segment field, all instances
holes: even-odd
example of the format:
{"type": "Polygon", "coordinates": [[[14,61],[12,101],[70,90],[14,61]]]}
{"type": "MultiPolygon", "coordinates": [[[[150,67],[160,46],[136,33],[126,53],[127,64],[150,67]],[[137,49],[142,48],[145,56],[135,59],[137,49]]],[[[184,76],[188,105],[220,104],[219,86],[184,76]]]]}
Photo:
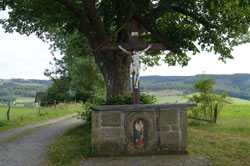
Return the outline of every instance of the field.
{"type": "MultiPolygon", "coordinates": [[[[215,163],[216,166],[249,166],[250,160],[250,101],[236,98],[230,98],[231,104],[224,105],[223,109],[219,112],[219,116],[216,124],[197,121],[193,120],[189,120],[189,126],[188,130],[189,134],[189,143],[188,150],[190,154],[202,156],[215,163]]],[[[152,94],[156,96],[158,103],[186,103],[189,99],[181,94],[181,91],[159,91],[152,94]]],[[[191,96],[192,94],[187,95],[191,96]]]]}
{"type": "MultiPolygon", "coordinates": [[[[188,97],[191,97],[192,95],[193,94],[184,95],[182,91],[172,90],[165,90],[165,91],[147,92],[150,95],[152,95],[156,97],[157,101],[158,104],[169,103],[184,103],[188,102],[188,97]]],[[[237,98],[234,98],[230,97],[230,100],[232,104],[237,105],[250,105],[250,100],[246,100],[237,98]]]]}
{"type": "Polygon", "coordinates": [[[219,166],[249,166],[250,160],[250,105],[226,105],[220,113],[220,115],[216,124],[205,123],[189,120],[189,143],[188,150],[191,154],[200,155],[214,162],[219,166]]]}
{"type": "Polygon", "coordinates": [[[13,102],[16,103],[32,103],[33,102],[34,104],[35,99],[33,98],[18,98],[13,102]]]}
{"type": "MultiPolygon", "coordinates": [[[[194,155],[202,156],[215,164],[215,166],[249,166],[250,160],[250,105],[243,105],[243,103],[250,103],[250,102],[239,99],[233,99],[235,104],[226,105],[219,113],[219,116],[216,124],[191,120],[189,120],[189,126],[188,128],[189,138],[188,148],[189,154],[194,155]]],[[[91,155],[91,147],[90,130],[85,124],[74,129],[72,129],[67,132],[51,146],[51,150],[48,155],[48,160],[51,165],[57,165],[74,166],[79,165],[78,163],[91,155]],[[79,138],[84,141],[79,141],[79,138]]]]}
{"type": "Polygon", "coordinates": [[[23,106],[12,106],[10,112],[10,121],[7,121],[7,111],[8,107],[4,105],[0,105],[0,132],[19,127],[37,123],[51,119],[73,113],[82,111],[83,109],[82,105],[80,104],[74,105],[76,104],[67,105],[67,107],[64,106],[64,104],[58,104],[56,108],[52,107],[42,107],[39,113],[39,108],[23,106]]]}

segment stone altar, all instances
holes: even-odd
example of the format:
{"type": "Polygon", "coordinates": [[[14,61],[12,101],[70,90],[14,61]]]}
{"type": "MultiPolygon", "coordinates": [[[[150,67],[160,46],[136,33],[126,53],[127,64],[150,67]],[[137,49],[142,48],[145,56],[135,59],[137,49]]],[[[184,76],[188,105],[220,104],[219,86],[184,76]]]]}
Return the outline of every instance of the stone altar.
{"type": "Polygon", "coordinates": [[[150,105],[125,105],[103,106],[97,106],[91,107],[92,128],[91,130],[92,138],[91,142],[93,155],[98,156],[120,156],[145,155],[168,154],[187,154],[187,137],[188,139],[187,130],[187,107],[192,107],[197,106],[194,104],[154,104],[150,105]]]}

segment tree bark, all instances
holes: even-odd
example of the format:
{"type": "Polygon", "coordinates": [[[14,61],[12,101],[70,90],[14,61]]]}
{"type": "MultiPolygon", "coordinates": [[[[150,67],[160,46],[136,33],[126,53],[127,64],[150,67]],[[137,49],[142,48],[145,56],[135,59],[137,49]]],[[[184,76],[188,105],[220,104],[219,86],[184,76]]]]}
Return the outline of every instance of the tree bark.
{"type": "Polygon", "coordinates": [[[105,63],[104,64],[105,68],[104,70],[101,66],[100,68],[103,74],[106,86],[107,98],[106,99],[108,100],[119,95],[125,95],[129,94],[131,89],[130,82],[130,71],[131,57],[128,55],[121,55],[118,53],[114,52],[113,56],[110,58],[107,59],[109,60],[105,63]]]}

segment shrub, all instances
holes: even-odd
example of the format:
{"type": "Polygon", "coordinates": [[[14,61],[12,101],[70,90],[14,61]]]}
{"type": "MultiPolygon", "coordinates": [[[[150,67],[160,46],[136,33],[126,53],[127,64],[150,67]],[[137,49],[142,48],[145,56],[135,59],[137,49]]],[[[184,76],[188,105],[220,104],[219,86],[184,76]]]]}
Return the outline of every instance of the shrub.
{"type": "MultiPolygon", "coordinates": [[[[133,104],[133,94],[128,94],[130,95],[120,95],[113,98],[112,98],[104,103],[104,105],[128,105],[133,104]]],[[[145,94],[140,94],[140,104],[155,104],[156,102],[156,98],[152,96],[145,94]]]]}
{"type": "Polygon", "coordinates": [[[197,107],[190,108],[188,111],[189,115],[193,118],[203,120],[214,122],[216,122],[217,116],[217,114],[222,108],[229,100],[225,92],[221,93],[220,95],[216,94],[216,92],[214,89],[214,84],[216,83],[213,79],[207,78],[203,76],[201,80],[197,81],[194,85],[195,89],[198,93],[189,98],[189,102],[197,104],[197,107]]]}

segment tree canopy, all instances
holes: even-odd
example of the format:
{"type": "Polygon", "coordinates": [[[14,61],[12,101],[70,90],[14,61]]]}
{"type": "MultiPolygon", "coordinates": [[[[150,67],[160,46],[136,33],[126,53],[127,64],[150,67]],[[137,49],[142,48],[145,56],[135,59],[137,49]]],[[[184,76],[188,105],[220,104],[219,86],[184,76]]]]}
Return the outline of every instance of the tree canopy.
{"type": "MultiPolygon", "coordinates": [[[[16,31],[21,34],[25,34],[29,35],[34,33],[40,38],[47,41],[57,42],[58,36],[66,36],[60,40],[65,40],[68,34],[80,33],[84,39],[84,41],[91,51],[90,52],[93,56],[103,75],[106,85],[108,97],[130,91],[129,90],[130,83],[129,79],[130,57],[119,51],[100,52],[94,55],[92,51],[129,18],[136,13],[140,18],[148,23],[154,30],[158,32],[177,50],[176,54],[166,51],[148,51],[143,60],[145,64],[151,66],[157,64],[160,56],[164,56],[164,61],[171,66],[177,63],[186,66],[191,57],[186,53],[190,52],[196,54],[203,50],[210,52],[213,51],[219,54],[219,59],[224,61],[228,58],[233,58],[231,54],[233,47],[250,41],[249,37],[250,15],[250,1],[246,0],[143,0],[41,0],[5,0],[5,5],[11,9],[9,13],[9,18],[5,20],[0,20],[7,33],[16,31]]],[[[121,43],[129,41],[129,27],[118,33],[111,42],[121,43]]],[[[148,34],[142,26],[139,30],[139,34],[148,34]]],[[[154,39],[151,38],[140,41],[145,43],[154,41],[154,39]]]]}

